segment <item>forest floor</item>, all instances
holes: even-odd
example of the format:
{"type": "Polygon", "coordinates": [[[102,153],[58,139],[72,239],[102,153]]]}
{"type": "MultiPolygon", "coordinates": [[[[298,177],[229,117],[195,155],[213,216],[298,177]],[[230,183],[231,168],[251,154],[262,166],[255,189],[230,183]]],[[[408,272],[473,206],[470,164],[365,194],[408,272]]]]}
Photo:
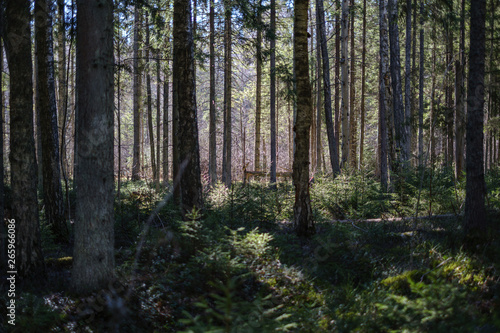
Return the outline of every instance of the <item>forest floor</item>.
{"type": "Polygon", "coordinates": [[[169,202],[150,218],[155,208],[168,195],[168,190],[158,193],[153,186],[140,182],[123,183],[120,200],[116,200],[116,281],[106,289],[86,297],[79,297],[68,291],[72,258],[70,250],[55,243],[46,227],[42,228],[49,282],[41,288],[25,288],[18,301],[17,323],[14,332],[379,332],[500,332],[500,172],[494,171],[487,176],[489,218],[494,222],[488,239],[474,246],[463,246],[465,240],[461,226],[465,183],[453,181],[452,172],[442,171],[407,177],[397,193],[382,194],[375,179],[367,173],[345,176],[332,180],[317,177],[310,188],[317,233],[309,239],[297,238],[291,224],[294,194],[291,183],[279,184],[275,192],[262,183],[236,184],[229,190],[220,184],[205,192],[206,207],[203,212],[193,212],[190,221],[182,221],[174,204],[169,202]],[[422,218],[429,215],[441,215],[436,218],[422,218]]]}

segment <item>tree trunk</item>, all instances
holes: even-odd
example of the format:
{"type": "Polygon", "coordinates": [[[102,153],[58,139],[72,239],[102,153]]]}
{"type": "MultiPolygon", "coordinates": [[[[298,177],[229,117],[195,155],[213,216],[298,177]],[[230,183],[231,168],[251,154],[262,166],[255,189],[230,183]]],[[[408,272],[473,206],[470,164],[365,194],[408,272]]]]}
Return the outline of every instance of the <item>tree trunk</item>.
{"type": "Polygon", "coordinates": [[[117,55],[116,68],[116,109],[117,115],[116,119],[117,123],[117,140],[118,145],[117,149],[118,153],[117,155],[118,161],[117,172],[118,170],[117,181],[117,200],[120,205],[121,191],[121,159],[122,157],[121,152],[122,148],[121,137],[121,65],[122,67],[121,58],[121,45],[120,36],[115,35],[116,51],[117,55]]]}
{"type": "Polygon", "coordinates": [[[348,0],[342,0],[341,36],[341,55],[340,59],[341,67],[341,91],[342,97],[341,101],[342,127],[342,156],[341,167],[345,167],[348,163],[349,151],[349,95],[348,76],[349,74],[347,53],[348,41],[348,0]]]}
{"type": "Polygon", "coordinates": [[[60,142],[58,142],[61,148],[60,154],[61,168],[66,159],[66,151],[64,148],[65,144],[64,142],[66,138],[62,135],[65,133],[66,121],[67,106],[68,90],[67,83],[66,46],[66,33],[65,10],[65,5],[64,0],[57,0],[58,16],[58,74],[58,102],[59,136],[60,142]]]}
{"type": "Polygon", "coordinates": [[[418,117],[419,121],[418,134],[418,163],[419,167],[423,167],[424,163],[423,162],[424,144],[423,135],[423,125],[424,103],[424,62],[425,58],[424,49],[424,5],[423,0],[421,0],[420,5],[420,44],[419,73],[419,110],[418,117]]]}
{"type": "MultiPolygon", "coordinates": [[[[453,74],[453,70],[454,64],[453,60],[454,56],[453,37],[453,29],[451,19],[447,24],[447,43],[446,47],[447,51],[447,62],[446,66],[450,68],[450,74],[446,81],[446,86],[445,90],[446,98],[446,147],[445,151],[446,151],[445,161],[447,166],[450,167],[452,166],[453,158],[453,141],[454,133],[453,129],[454,115],[453,88],[454,83],[452,78],[453,74]]],[[[450,16],[453,12],[453,2],[449,2],[450,10],[450,16]]]]}
{"type": "Polygon", "coordinates": [[[297,112],[294,126],[295,136],[295,147],[293,167],[293,178],[295,189],[294,218],[294,226],[299,236],[307,236],[313,234],[315,230],[312,217],[312,211],[309,190],[309,141],[312,112],[312,98],[309,74],[308,39],[308,0],[295,0],[294,13],[294,66],[296,77],[297,112]]]}
{"type": "MultiPolygon", "coordinates": [[[[4,194],[5,192],[4,179],[4,109],[3,92],[1,88],[0,89],[0,221],[4,221],[5,214],[4,207],[5,203],[4,194]]],[[[0,263],[3,267],[7,267],[7,238],[3,237],[0,243],[0,263]]],[[[4,61],[3,54],[3,47],[2,43],[3,33],[3,23],[0,23],[0,87],[4,87],[3,86],[3,65],[4,61]]],[[[0,223],[0,235],[7,235],[7,228],[5,223],[0,223]]],[[[0,15],[3,19],[3,2],[4,1],[0,0],[0,15]]]]}
{"type": "Polygon", "coordinates": [[[181,208],[183,217],[188,219],[191,212],[203,208],[202,190],[198,136],[194,66],[194,50],[191,17],[191,0],[174,0],[173,57],[174,108],[177,108],[178,120],[178,165],[181,208]]]}
{"type": "Polygon", "coordinates": [[[133,126],[134,130],[133,141],[133,152],[132,175],[132,180],[140,180],[141,164],[141,112],[140,103],[141,97],[141,75],[139,65],[139,44],[140,42],[139,33],[141,22],[141,17],[139,5],[136,3],[134,13],[134,23],[133,46],[133,126]]]}
{"type": "Polygon", "coordinates": [[[387,126],[387,115],[389,108],[390,94],[389,71],[389,48],[388,41],[387,18],[387,5],[386,0],[379,0],[379,14],[380,28],[379,32],[380,42],[380,55],[379,78],[379,126],[380,176],[382,191],[387,191],[388,187],[388,165],[387,142],[388,135],[387,126]]]}
{"type": "Polygon", "coordinates": [[[61,179],[59,155],[59,145],[57,115],[53,48],[52,31],[52,9],[46,0],[35,0],[35,32],[37,72],[36,74],[37,84],[37,106],[40,119],[42,145],[43,195],[45,210],[45,215],[48,223],[55,237],[58,242],[65,243],[69,241],[69,231],[65,222],[64,209],[64,202],[61,184],[61,179]]]}
{"type": "MultiPolygon", "coordinates": [[[[215,63],[215,10],[213,0],[210,3],[210,49],[210,95],[209,128],[209,181],[210,185],[214,185],[217,181],[217,168],[216,153],[217,149],[216,134],[216,110],[215,101],[216,97],[215,84],[215,70],[216,72],[215,63]]],[[[260,80],[258,76],[256,80],[260,80]]]]}
{"type": "Polygon", "coordinates": [[[355,88],[356,84],[355,58],[354,35],[355,9],[354,11],[355,2],[354,0],[350,0],[350,18],[351,22],[350,33],[351,40],[350,57],[351,60],[350,65],[350,85],[349,83],[350,91],[350,118],[349,131],[350,135],[349,142],[349,163],[350,167],[353,171],[357,169],[357,120],[358,122],[357,111],[355,105],[356,98],[355,94],[356,90],[355,88]]]}
{"type": "Polygon", "coordinates": [[[390,50],[390,57],[391,79],[393,95],[393,108],[396,150],[397,158],[397,169],[408,166],[409,156],[409,137],[408,128],[406,125],[407,120],[405,116],[405,111],[402,99],[401,71],[400,60],[399,30],[397,20],[397,0],[389,0],[388,4],[389,14],[389,28],[390,50]]]}
{"type": "MultiPolygon", "coordinates": [[[[338,146],[336,140],[332,115],[332,102],[331,93],[330,70],[327,41],[325,28],[324,7],[323,0],[316,0],[316,7],[321,50],[322,55],[323,77],[324,107],[329,150],[330,152],[330,162],[334,176],[338,175],[340,171],[338,156],[338,146]]],[[[336,96],[336,102],[338,102],[338,96],[336,96]]],[[[336,103],[336,107],[338,107],[338,103],[336,103]]]]}
{"type": "Polygon", "coordinates": [[[321,82],[322,76],[322,67],[321,48],[320,25],[320,21],[317,6],[316,7],[316,61],[317,65],[316,72],[317,89],[316,90],[316,111],[315,116],[316,130],[314,134],[316,138],[315,160],[314,162],[313,175],[317,172],[321,172],[321,147],[322,149],[321,134],[322,124],[321,119],[321,115],[322,107],[324,110],[324,106],[322,103],[322,86],[321,82]]]}
{"type": "Polygon", "coordinates": [[[471,15],[469,66],[468,99],[466,130],[466,172],[467,176],[466,181],[466,189],[465,212],[464,226],[465,232],[469,234],[482,233],[486,232],[485,191],[486,188],[484,174],[483,155],[483,144],[484,136],[483,132],[484,110],[484,82],[485,60],[485,20],[486,0],[471,0],[470,16],[471,15]]]}
{"type": "Polygon", "coordinates": [[[455,135],[455,173],[457,180],[462,178],[464,160],[465,132],[465,119],[466,115],[465,108],[465,89],[464,85],[465,75],[465,53],[464,55],[465,47],[465,0],[462,0],[461,5],[460,31],[459,54],[459,58],[456,64],[456,89],[455,98],[456,102],[455,135]]]}
{"type": "Polygon", "coordinates": [[[44,276],[44,264],[41,246],[37,194],[37,182],[35,154],[35,146],[33,132],[33,91],[31,45],[30,20],[30,3],[26,0],[6,0],[5,44],[10,76],[10,148],[12,203],[12,215],[16,222],[16,265],[15,269],[21,277],[27,278],[44,276]]]}
{"type": "Polygon", "coordinates": [[[113,0],[77,0],[77,63],[77,99],[78,117],[76,134],[78,161],[75,178],[76,192],[76,214],[74,256],[72,276],[72,288],[78,293],[88,293],[108,286],[114,275],[114,222],[113,199],[114,182],[113,161],[114,128],[113,73],[114,62],[113,57],[113,0]]]}
{"type": "MultiPolygon", "coordinates": [[[[160,52],[158,48],[156,51],[156,86],[156,158],[157,156],[156,165],[156,172],[157,176],[156,185],[157,191],[159,190],[161,170],[161,145],[160,141],[161,135],[161,77],[160,56],[160,52]]],[[[160,41],[160,35],[158,32],[157,37],[160,41]]]]}
{"type": "Polygon", "coordinates": [[[361,106],[360,111],[361,119],[360,126],[359,159],[359,163],[360,169],[363,165],[364,153],[365,126],[365,107],[366,73],[366,0],[363,0],[363,18],[362,27],[363,31],[362,34],[362,58],[361,71],[362,69],[361,78],[361,106]]]}
{"type": "Polygon", "coordinates": [[[224,46],[224,60],[225,64],[224,77],[224,123],[223,146],[223,161],[222,180],[226,187],[230,187],[232,182],[232,176],[231,172],[232,166],[231,160],[232,150],[232,91],[231,87],[232,83],[231,77],[232,75],[232,35],[232,25],[231,21],[232,11],[232,5],[231,0],[224,0],[225,19],[224,46]]]}
{"type": "MultiPolygon", "coordinates": [[[[341,63],[340,54],[340,14],[339,16],[340,8],[340,0],[336,0],[337,13],[335,16],[335,79],[334,86],[335,92],[334,107],[335,111],[334,120],[334,131],[336,148],[337,156],[337,160],[339,160],[340,148],[340,84],[340,67],[341,63]]],[[[339,163],[339,174],[340,172],[340,161],[339,163]]]]}
{"type": "Polygon", "coordinates": [[[275,0],[271,0],[270,30],[271,37],[270,42],[270,137],[270,157],[271,161],[270,174],[270,182],[271,186],[275,187],[276,179],[277,160],[276,143],[276,76],[275,67],[276,49],[275,51],[276,43],[276,5],[275,0]]]}
{"type": "Polygon", "coordinates": [[[404,122],[405,132],[408,137],[405,141],[406,145],[405,149],[407,153],[408,163],[411,156],[411,143],[412,139],[411,122],[412,97],[411,82],[412,78],[411,73],[411,59],[412,49],[411,45],[412,41],[412,4],[411,0],[406,0],[406,30],[405,53],[405,97],[404,122]]]}
{"type": "Polygon", "coordinates": [[[146,61],[147,65],[146,74],[147,112],[148,128],[148,132],[150,148],[151,168],[152,168],[153,180],[156,184],[157,180],[158,175],[156,165],[155,142],[154,135],[152,109],[152,100],[151,77],[149,65],[150,63],[150,35],[149,14],[146,14],[146,39],[145,43],[146,55],[146,61]]]}

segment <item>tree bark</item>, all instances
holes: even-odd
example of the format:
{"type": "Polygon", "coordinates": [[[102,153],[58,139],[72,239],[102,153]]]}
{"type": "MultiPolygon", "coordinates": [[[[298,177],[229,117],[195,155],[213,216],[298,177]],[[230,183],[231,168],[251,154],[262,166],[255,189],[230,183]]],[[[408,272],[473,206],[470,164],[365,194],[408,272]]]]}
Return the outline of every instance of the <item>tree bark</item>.
{"type": "Polygon", "coordinates": [[[391,79],[393,95],[393,112],[394,118],[395,140],[397,159],[397,169],[404,168],[408,165],[409,157],[409,136],[405,111],[402,99],[401,69],[400,62],[400,55],[399,32],[397,20],[397,0],[389,0],[388,4],[389,14],[389,28],[390,50],[390,57],[391,79]]]}
{"type": "Polygon", "coordinates": [[[114,215],[113,206],[114,174],[113,170],[114,162],[114,99],[113,70],[114,66],[113,51],[113,0],[77,0],[77,50],[76,54],[77,64],[77,99],[78,117],[76,135],[78,162],[75,175],[76,195],[76,212],[74,258],[72,276],[72,288],[78,293],[88,293],[108,286],[114,276],[114,215]]]}
{"type": "Polygon", "coordinates": [[[424,144],[423,135],[423,125],[424,103],[424,62],[425,58],[424,47],[424,5],[423,0],[421,0],[420,5],[420,42],[419,75],[419,110],[418,117],[419,121],[418,134],[418,165],[422,168],[424,164],[423,163],[424,144]]]}
{"type": "Polygon", "coordinates": [[[380,54],[379,77],[379,127],[380,173],[381,189],[385,192],[388,188],[388,165],[387,142],[388,135],[387,126],[387,115],[389,107],[390,95],[389,51],[387,21],[387,4],[386,0],[379,0],[379,22],[380,54]]]}
{"type": "MultiPolygon", "coordinates": [[[[214,3],[212,0],[210,3],[210,48],[210,95],[209,128],[209,181],[210,185],[214,185],[217,181],[217,168],[216,153],[217,149],[216,134],[216,109],[215,102],[216,98],[215,83],[215,70],[216,72],[215,63],[215,12],[214,3]]],[[[260,80],[258,76],[256,80],[260,80]]]]}
{"type": "Polygon", "coordinates": [[[156,163],[155,144],[153,124],[152,107],[152,92],[151,85],[150,62],[150,34],[149,15],[150,14],[146,13],[146,38],[145,43],[147,68],[146,69],[146,83],[147,105],[148,134],[149,138],[150,150],[151,165],[153,180],[156,183],[158,180],[158,175],[156,163]]]}
{"type": "Polygon", "coordinates": [[[356,98],[355,91],[356,93],[356,76],[355,59],[354,36],[355,8],[354,10],[355,0],[350,0],[350,18],[351,22],[350,33],[350,37],[351,41],[350,46],[350,60],[351,58],[350,67],[350,82],[349,86],[350,90],[350,104],[349,102],[350,108],[349,131],[350,135],[349,142],[349,163],[350,167],[353,171],[357,169],[357,125],[358,117],[356,108],[355,104],[356,98]]]}
{"type": "MultiPolygon", "coordinates": [[[[340,8],[340,0],[336,0],[337,13],[335,16],[335,75],[334,92],[335,96],[334,101],[334,110],[335,108],[334,123],[335,129],[334,131],[336,147],[337,155],[337,160],[339,160],[340,148],[340,111],[340,69],[341,65],[340,54],[340,14],[339,16],[340,8]]],[[[339,174],[340,172],[340,163],[339,161],[339,174]]]]}
{"type": "Polygon", "coordinates": [[[166,64],[166,68],[164,73],[163,90],[163,153],[163,180],[164,184],[167,184],[169,180],[169,62],[167,59],[166,64]]]}
{"type": "Polygon", "coordinates": [[[141,75],[139,65],[139,44],[140,42],[139,33],[141,22],[141,17],[139,5],[136,3],[134,13],[134,23],[133,46],[133,126],[134,130],[133,139],[133,151],[132,174],[132,180],[140,180],[141,164],[141,117],[141,110],[140,106],[141,94],[141,75]]]}
{"type": "MultiPolygon", "coordinates": [[[[4,221],[5,213],[4,207],[5,203],[4,192],[5,194],[4,177],[4,124],[4,98],[2,89],[0,89],[0,221],[4,221]]],[[[2,239],[0,243],[0,263],[3,267],[7,267],[7,228],[5,223],[0,223],[0,234],[2,235],[2,239]]],[[[3,66],[4,62],[3,53],[3,22],[0,22],[0,86],[3,87],[3,66]]],[[[4,18],[3,7],[3,0],[0,0],[0,17],[4,18]]]]}
{"type": "Polygon", "coordinates": [[[44,264],[41,246],[37,194],[37,182],[35,154],[35,146],[33,132],[33,90],[30,21],[30,4],[28,0],[6,0],[5,44],[10,76],[10,151],[11,173],[12,203],[12,215],[16,222],[16,268],[19,276],[24,278],[44,276],[44,264]]]}
{"type": "Polygon", "coordinates": [[[270,29],[270,77],[270,148],[270,155],[271,164],[270,171],[270,183],[272,187],[275,187],[276,181],[277,158],[276,145],[276,74],[275,70],[276,62],[276,6],[275,0],[271,0],[270,29]]]}
{"type": "Polygon", "coordinates": [[[43,195],[46,216],[48,224],[58,242],[65,243],[69,241],[69,231],[65,221],[63,192],[62,194],[59,154],[59,146],[55,82],[52,30],[52,9],[50,3],[46,0],[35,0],[35,34],[37,71],[36,75],[37,103],[38,114],[40,118],[42,147],[43,195]]]}
{"type": "MultiPolygon", "coordinates": [[[[330,70],[327,41],[325,28],[324,7],[323,0],[316,0],[318,20],[318,27],[320,36],[323,72],[322,70],[323,78],[324,107],[326,126],[328,139],[328,143],[330,155],[330,162],[334,177],[340,173],[337,145],[332,116],[332,100],[331,93],[330,70]]],[[[338,101],[338,96],[336,96],[336,101],[338,101]]]]}
{"type": "Polygon", "coordinates": [[[341,67],[341,91],[342,97],[341,101],[342,127],[342,155],[341,168],[346,166],[348,162],[349,152],[349,97],[348,76],[349,74],[347,53],[348,41],[348,0],[342,0],[341,36],[340,38],[341,44],[341,55],[340,59],[341,67]]]}
{"type": "Polygon", "coordinates": [[[203,209],[202,188],[201,179],[196,102],[194,67],[194,48],[191,18],[191,0],[174,0],[173,55],[174,108],[178,108],[175,112],[178,116],[178,164],[178,171],[181,205],[181,211],[184,218],[189,218],[189,214],[195,210],[203,209]]]}
{"type": "Polygon", "coordinates": [[[408,161],[411,157],[411,143],[412,139],[411,122],[412,97],[411,82],[411,59],[412,49],[411,45],[412,41],[412,4],[411,0],[406,0],[406,30],[405,53],[405,91],[404,122],[405,132],[408,137],[405,142],[406,144],[405,151],[406,149],[408,161]]]}
{"type": "Polygon", "coordinates": [[[313,234],[315,230],[312,217],[312,211],[309,190],[309,149],[310,131],[312,112],[312,98],[309,74],[308,39],[308,0],[295,0],[294,11],[294,65],[296,80],[297,112],[294,126],[295,136],[294,142],[295,146],[293,169],[293,178],[295,189],[294,218],[294,226],[299,236],[307,236],[313,234]]]}
{"type": "Polygon", "coordinates": [[[363,28],[362,37],[362,50],[361,71],[362,69],[361,78],[361,100],[360,115],[361,119],[360,124],[360,131],[359,154],[359,163],[360,169],[363,165],[364,153],[365,126],[365,105],[366,83],[366,0],[363,0],[363,13],[362,30],[363,28]]]}
{"type": "Polygon", "coordinates": [[[224,42],[224,61],[225,65],[224,74],[224,123],[223,146],[223,151],[222,180],[226,187],[230,187],[232,183],[232,157],[231,159],[232,151],[232,91],[231,87],[232,83],[232,37],[232,24],[231,20],[232,12],[232,5],[231,0],[224,0],[225,19],[224,42]]]}
{"type": "Polygon", "coordinates": [[[486,0],[472,0],[470,10],[470,38],[468,96],[467,100],[468,106],[467,112],[466,135],[466,172],[467,176],[466,181],[466,191],[465,210],[464,229],[467,234],[483,234],[486,230],[485,195],[486,184],[485,184],[483,158],[484,156],[484,148],[483,144],[484,136],[483,132],[484,112],[484,82],[485,60],[485,22],[486,0]]]}
{"type": "Polygon", "coordinates": [[[465,0],[461,0],[460,32],[459,51],[459,58],[456,64],[456,89],[455,98],[456,102],[455,137],[455,174],[457,179],[462,179],[464,159],[465,133],[465,119],[466,115],[465,108],[465,86],[464,88],[465,73],[465,0]]]}

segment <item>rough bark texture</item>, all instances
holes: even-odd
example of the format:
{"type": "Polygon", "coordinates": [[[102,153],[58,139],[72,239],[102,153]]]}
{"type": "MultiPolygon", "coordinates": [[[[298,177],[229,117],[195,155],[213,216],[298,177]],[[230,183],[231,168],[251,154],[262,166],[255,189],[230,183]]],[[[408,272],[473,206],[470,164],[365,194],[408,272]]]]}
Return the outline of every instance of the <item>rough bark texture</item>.
{"type": "MultiPolygon", "coordinates": [[[[334,114],[335,122],[335,132],[335,137],[337,156],[339,160],[340,148],[340,112],[340,67],[341,63],[340,58],[340,15],[338,14],[340,10],[340,0],[336,0],[337,13],[335,16],[335,77],[334,90],[335,88],[334,108],[335,116],[334,114]]],[[[340,168],[340,160],[339,162],[339,170],[340,168]]]]}
{"type": "Polygon", "coordinates": [[[312,112],[312,98],[309,71],[308,44],[307,30],[308,24],[308,0],[295,0],[294,13],[294,66],[296,78],[297,112],[294,126],[295,138],[294,142],[295,148],[293,166],[293,178],[295,189],[294,218],[294,225],[299,236],[307,236],[315,232],[312,216],[312,211],[309,190],[309,147],[310,131],[312,112]]]}
{"type": "Polygon", "coordinates": [[[355,11],[354,7],[355,5],[355,0],[350,0],[350,40],[351,38],[350,47],[350,82],[349,86],[350,90],[350,104],[349,102],[350,108],[349,131],[350,135],[349,140],[349,165],[351,170],[357,170],[357,130],[358,114],[355,103],[356,101],[356,94],[355,96],[356,88],[355,49],[354,46],[355,42],[354,33],[355,11]]]}
{"type": "Polygon", "coordinates": [[[424,7],[423,0],[421,0],[420,7],[420,46],[419,81],[419,102],[418,125],[418,163],[421,168],[423,165],[424,139],[423,141],[423,124],[424,102],[424,62],[425,58],[424,49],[424,12],[424,7]]]}
{"type": "Polygon", "coordinates": [[[179,117],[178,124],[178,161],[180,196],[182,213],[184,218],[195,209],[202,209],[203,207],[198,135],[194,67],[194,48],[191,18],[191,9],[190,0],[175,0],[174,4],[173,51],[173,62],[174,106],[179,117]]]}
{"type": "Polygon", "coordinates": [[[362,30],[363,28],[362,37],[362,51],[361,70],[362,68],[361,77],[361,91],[360,124],[359,161],[359,165],[361,169],[363,165],[364,153],[365,124],[365,104],[366,82],[366,4],[366,0],[363,0],[363,13],[362,30]]]}
{"type": "Polygon", "coordinates": [[[397,0],[388,0],[389,18],[389,28],[390,50],[390,67],[393,98],[393,107],[395,138],[395,142],[397,158],[397,169],[406,166],[409,160],[409,137],[408,128],[406,125],[407,120],[405,115],[405,111],[402,98],[401,68],[400,63],[400,55],[399,32],[397,20],[397,0]]]}
{"type": "Polygon", "coordinates": [[[341,55],[340,59],[341,67],[341,92],[342,96],[341,101],[342,133],[342,158],[341,167],[344,167],[348,161],[349,149],[349,95],[348,76],[349,74],[347,54],[348,40],[348,0],[342,0],[341,34],[340,40],[341,42],[341,55]]]}
{"type": "Polygon", "coordinates": [[[388,189],[388,164],[387,141],[388,136],[387,123],[387,115],[389,107],[390,95],[390,83],[388,41],[387,18],[387,5],[386,0],[379,0],[379,16],[380,26],[379,30],[380,42],[380,56],[379,79],[379,131],[380,171],[381,187],[384,192],[388,189]]]}
{"type": "Polygon", "coordinates": [[[483,144],[484,136],[483,132],[484,110],[484,82],[485,60],[485,14],[486,0],[472,0],[471,3],[470,13],[471,17],[469,67],[467,123],[466,128],[466,189],[465,212],[464,226],[465,232],[473,234],[485,232],[486,227],[485,198],[485,184],[483,159],[484,155],[484,149],[483,144]]]}
{"type": "Polygon", "coordinates": [[[61,184],[61,178],[59,156],[59,146],[55,84],[54,62],[52,32],[52,11],[47,0],[35,0],[35,34],[37,71],[36,75],[37,99],[37,112],[40,118],[42,148],[43,196],[46,219],[57,241],[62,243],[69,242],[69,231],[65,222],[64,209],[64,201],[61,184]]]}
{"type": "Polygon", "coordinates": [[[133,140],[133,151],[132,174],[132,180],[136,180],[140,179],[141,163],[141,147],[140,143],[141,139],[140,135],[141,133],[141,112],[140,108],[141,88],[141,84],[139,64],[139,33],[141,18],[139,6],[136,3],[134,13],[134,23],[133,46],[133,125],[134,129],[133,140]]]}
{"type": "MultiPolygon", "coordinates": [[[[5,205],[4,194],[5,190],[4,185],[4,119],[3,112],[4,114],[3,93],[0,88],[0,221],[4,221],[4,203],[5,205]]],[[[2,235],[2,239],[0,242],[0,265],[3,265],[3,267],[7,267],[7,238],[3,237],[7,234],[7,228],[5,223],[0,223],[0,234],[2,235]]],[[[3,33],[3,24],[4,23],[0,22],[0,87],[2,87],[3,85],[3,65],[4,61],[3,54],[3,45],[2,41],[3,33]]],[[[3,0],[0,0],[0,17],[3,17],[3,0]]]]}
{"type": "Polygon", "coordinates": [[[37,183],[33,119],[33,91],[32,68],[30,22],[30,2],[26,0],[6,0],[5,45],[10,77],[10,140],[11,150],[10,154],[12,199],[12,216],[16,222],[16,268],[19,275],[26,278],[40,277],[44,270],[44,265],[41,247],[37,195],[37,183]]]}
{"type": "Polygon", "coordinates": [[[465,131],[465,119],[466,115],[465,108],[465,91],[464,87],[465,75],[465,56],[464,52],[465,48],[465,0],[461,0],[461,7],[460,30],[459,54],[456,64],[456,90],[455,94],[456,106],[455,129],[455,174],[458,180],[462,178],[464,161],[465,131]]]}
{"type": "Polygon", "coordinates": [[[76,194],[76,211],[74,257],[72,276],[72,288],[78,293],[88,293],[108,286],[114,275],[114,219],[113,202],[114,180],[114,154],[113,150],[114,136],[113,35],[113,0],[77,0],[78,11],[77,16],[78,25],[76,50],[77,70],[77,98],[78,118],[76,132],[78,163],[75,176],[76,194]]]}
{"type": "Polygon", "coordinates": [[[232,157],[232,95],[232,45],[232,23],[231,19],[232,15],[232,7],[231,0],[224,0],[225,19],[224,42],[224,115],[223,148],[222,179],[223,183],[228,187],[230,187],[232,182],[232,157]]]}
{"type": "Polygon", "coordinates": [[[412,49],[411,45],[412,41],[412,5],[411,0],[406,0],[406,30],[405,53],[405,81],[404,122],[405,132],[408,137],[405,142],[406,146],[404,148],[406,151],[409,160],[411,157],[411,143],[412,139],[411,126],[411,114],[412,102],[411,79],[411,59],[412,49]]]}
{"type": "Polygon", "coordinates": [[[271,0],[270,31],[271,36],[270,45],[270,137],[270,158],[271,162],[270,171],[270,182],[272,186],[276,183],[277,155],[276,146],[276,74],[275,70],[276,60],[276,49],[275,51],[276,43],[276,5],[275,0],[271,0]]]}
{"type": "Polygon", "coordinates": [[[215,70],[216,72],[215,63],[215,10],[213,0],[210,3],[210,75],[210,100],[209,123],[209,184],[214,185],[217,181],[217,168],[216,153],[217,149],[216,134],[216,113],[215,100],[216,96],[215,87],[215,70]]]}

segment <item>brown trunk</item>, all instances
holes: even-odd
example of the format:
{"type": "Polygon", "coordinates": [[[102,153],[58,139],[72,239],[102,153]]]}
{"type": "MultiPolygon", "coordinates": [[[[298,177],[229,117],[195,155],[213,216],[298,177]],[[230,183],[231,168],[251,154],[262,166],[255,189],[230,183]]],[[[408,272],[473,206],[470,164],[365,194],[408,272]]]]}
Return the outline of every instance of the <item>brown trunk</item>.
{"type": "Polygon", "coordinates": [[[340,36],[341,44],[341,55],[340,59],[341,67],[341,85],[342,97],[341,101],[342,117],[342,157],[341,168],[346,167],[348,162],[349,152],[349,88],[348,77],[349,73],[347,53],[348,41],[348,0],[342,0],[341,38],[340,36]]]}
{"type": "Polygon", "coordinates": [[[307,37],[308,19],[308,0],[295,0],[294,13],[294,66],[296,78],[297,106],[297,110],[294,128],[295,134],[295,147],[293,169],[293,178],[295,189],[294,218],[294,226],[299,236],[307,236],[315,233],[315,230],[312,217],[312,211],[309,190],[309,140],[312,112],[312,99],[309,75],[308,41],[307,37]]]}
{"type": "Polygon", "coordinates": [[[483,132],[484,110],[484,81],[485,59],[485,22],[486,0],[476,0],[471,2],[470,40],[468,96],[467,120],[466,125],[466,172],[467,176],[466,183],[466,193],[464,226],[465,232],[472,236],[475,234],[481,234],[486,231],[485,192],[486,187],[485,183],[483,159],[483,144],[484,136],[483,132]]]}
{"type": "Polygon", "coordinates": [[[6,0],[5,27],[5,44],[10,76],[10,148],[12,203],[12,216],[15,221],[16,233],[16,256],[15,269],[22,278],[39,278],[44,276],[44,262],[41,245],[37,195],[37,185],[33,120],[33,90],[30,21],[30,2],[26,0],[6,0]]]}
{"type": "Polygon", "coordinates": [[[270,183],[273,187],[276,182],[277,161],[276,140],[276,75],[275,71],[276,53],[276,5],[275,0],[271,0],[270,35],[271,33],[270,48],[270,137],[270,152],[271,156],[270,179],[270,183]]]}
{"type": "Polygon", "coordinates": [[[76,214],[74,256],[72,276],[72,288],[78,293],[88,293],[108,286],[114,275],[114,223],[113,200],[114,181],[113,164],[114,156],[113,147],[114,141],[113,60],[113,1],[77,0],[78,9],[77,14],[78,27],[77,32],[77,102],[78,114],[76,134],[78,161],[75,178],[76,192],[76,214]]]}
{"type": "Polygon", "coordinates": [[[156,162],[155,145],[153,125],[152,106],[152,97],[151,80],[151,76],[149,68],[150,60],[150,33],[149,18],[149,14],[146,14],[146,39],[145,43],[146,53],[146,68],[147,66],[146,75],[146,82],[147,104],[147,112],[148,128],[148,132],[150,148],[151,166],[152,170],[153,180],[156,183],[158,179],[157,178],[158,172],[157,174],[156,162]]]}
{"type": "Polygon", "coordinates": [[[61,184],[61,178],[59,157],[59,147],[56,98],[52,30],[52,10],[49,6],[47,0],[35,0],[35,32],[37,72],[36,74],[37,100],[37,108],[40,119],[42,148],[43,192],[46,219],[55,237],[58,242],[65,243],[69,241],[69,231],[65,222],[64,209],[64,202],[61,184]]]}
{"type": "Polygon", "coordinates": [[[209,181],[210,185],[214,185],[217,181],[217,167],[216,156],[217,146],[216,137],[216,108],[215,101],[216,97],[215,86],[215,70],[216,72],[215,63],[215,10],[213,0],[210,3],[210,65],[210,95],[209,128],[209,181]]]}
{"type": "Polygon", "coordinates": [[[358,116],[355,104],[356,98],[355,91],[356,93],[356,76],[355,59],[354,36],[354,31],[355,13],[354,11],[355,1],[351,0],[350,9],[350,17],[351,21],[350,34],[351,39],[350,52],[350,60],[351,58],[350,67],[350,85],[349,83],[350,90],[350,123],[349,130],[350,136],[349,143],[350,147],[349,156],[349,163],[350,167],[353,171],[357,169],[357,128],[358,116]]]}
{"type": "Polygon", "coordinates": [[[173,51],[174,110],[178,116],[177,141],[178,161],[179,165],[177,167],[179,180],[181,209],[184,218],[189,218],[189,214],[196,210],[203,209],[203,205],[198,136],[194,66],[194,50],[191,19],[191,0],[175,0],[174,4],[173,51]]]}
{"type": "Polygon", "coordinates": [[[359,161],[359,165],[361,169],[363,165],[364,151],[365,125],[365,97],[366,75],[366,0],[363,0],[363,17],[362,30],[363,28],[362,37],[362,58],[361,71],[362,69],[361,78],[361,105],[360,112],[361,120],[360,124],[359,161]]]}
{"type": "Polygon", "coordinates": [[[232,80],[232,44],[232,26],[231,19],[232,13],[231,4],[231,0],[224,0],[225,20],[224,43],[224,104],[224,120],[223,147],[222,180],[227,187],[230,187],[232,183],[232,157],[231,159],[232,151],[232,88],[231,90],[232,80]]]}

